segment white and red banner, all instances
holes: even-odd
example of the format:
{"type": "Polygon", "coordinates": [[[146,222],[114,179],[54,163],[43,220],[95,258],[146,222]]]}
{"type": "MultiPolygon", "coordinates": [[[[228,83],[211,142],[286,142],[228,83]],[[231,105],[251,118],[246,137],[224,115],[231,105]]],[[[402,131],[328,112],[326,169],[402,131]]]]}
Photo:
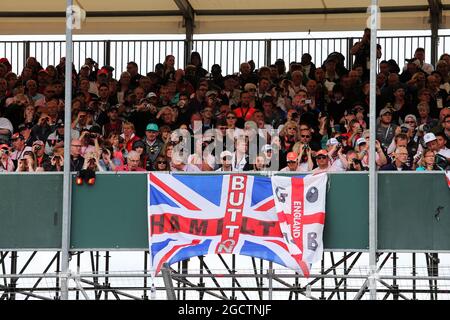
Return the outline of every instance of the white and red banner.
{"type": "Polygon", "coordinates": [[[164,263],[172,264],[196,256],[211,254],[240,254],[272,261],[308,276],[311,263],[320,260],[323,246],[322,241],[322,234],[325,217],[325,208],[326,174],[302,177],[275,177],[271,178],[238,174],[234,175],[187,175],[156,173],[150,173],[148,177],[149,187],[148,207],[149,223],[149,241],[152,271],[158,273],[164,263]]]}
{"type": "Polygon", "coordinates": [[[323,249],[323,231],[325,219],[325,208],[327,177],[326,173],[315,175],[308,175],[303,178],[299,177],[292,177],[276,176],[272,177],[272,185],[276,210],[280,227],[290,252],[301,265],[301,262],[306,263],[308,268],[310,264],[321,260],[323,249]]]}

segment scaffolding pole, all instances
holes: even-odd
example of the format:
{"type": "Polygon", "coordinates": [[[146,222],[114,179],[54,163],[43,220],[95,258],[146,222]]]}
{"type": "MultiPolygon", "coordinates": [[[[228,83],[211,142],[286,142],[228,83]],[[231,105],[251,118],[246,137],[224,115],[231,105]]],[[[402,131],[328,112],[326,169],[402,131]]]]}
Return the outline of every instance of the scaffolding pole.
{"type": "Polygon", "coordinates": [[[369,263],[370,267],[369,276],[370,300],[376,300],[376,279],[375,274],[377,269],[376,260],[377,238],[377,185],[376,162],[375,163],[376,155],[375,143],[376,137],[376,81],[377,59],[377,39],[378,17],[378,0],[371,0],[371,6],[370,27],[371,31],[370,48],[370,126],[369,177],[369,263]]]}
{"type": "Polygon", "coordinates": [[[70,159],[70,153],[71,135],[70,131],[71,125],[71,111],[72,89],[72,16],[73,18],[72,6],[73,0],[67,0],[66,15],[66,48],[65,71],[65,108],[64,143],[64,165],[63,188],[62,240],[61,255],[61,300],[68,300],[69,263],[70,235],[71,199],[70,159]]]}

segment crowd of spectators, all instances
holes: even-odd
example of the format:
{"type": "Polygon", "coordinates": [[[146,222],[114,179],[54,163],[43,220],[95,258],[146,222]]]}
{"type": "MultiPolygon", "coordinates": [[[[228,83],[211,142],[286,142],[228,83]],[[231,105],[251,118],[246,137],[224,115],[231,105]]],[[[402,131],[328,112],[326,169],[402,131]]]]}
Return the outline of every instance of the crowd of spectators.
{"type": "MultiPolygon", "coordinates": [[[[113,78],[114,69],[110,66],[99,67],[93,59],[87,58],[80,70],[73,69],[71,136],[71,170],[118,171],[257,171],[272,170],[310,172],[367,170],[369,163],[369,48],[370,30],[365,30],[363,38],[350,49],[354,59],[351,70],[346,70],[342,53],[333,52],[319,65],[315,65],[310,54],[304,52],[300,62],[290,62],[287,66],[283,59],[277,59],[274,64],[256,69],[253,61],[241,62],[239,73],[223,75],[220,65],[214,64],[210,71],[203,68],[200,54],[193,51],[185,69],[175,69],[175,56],[169,55],[150,72],[145,75],[140,74],[137,63],[130,61],[118,79],[113,78]]],[[[379,71],[376,80],[376,165],[379,170],[445,170],[450,162],[450,55],[444,53],[434,67],[425,61],[425,50],[417,47],[413,58],[404,61],[382,60],[381,47],[377,47],[379,71]]],[[[20,75],[13,74],[11,62],[4,58],[0,59],[0,172],[62,171],[64,163],[64,85],[65,61],[63,57],[57,66],[50,65],[45,68],[33,57],[29,57],[20,75]]]]}

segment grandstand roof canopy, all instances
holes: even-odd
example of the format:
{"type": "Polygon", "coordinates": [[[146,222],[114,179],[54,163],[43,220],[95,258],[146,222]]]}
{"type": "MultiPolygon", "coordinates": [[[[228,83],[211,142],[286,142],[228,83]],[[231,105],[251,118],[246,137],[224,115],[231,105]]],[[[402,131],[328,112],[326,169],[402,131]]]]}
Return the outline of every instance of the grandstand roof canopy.
{"type": "MultiPolygon", "coordinates": [[[[194,34],[218,33],[271,32],[328,31],[360,30],[364,28],[368,19],[367,8],[370,4],[370,0],[322,0],[318,1],[304,0],[130,0],[74,0],[74,4],[82,7],[86,12],[86,19],[80,30],[75,30],[74,34],[182,34],[186,33],[185,24],[186,19],[194,22],[194,34]]],[[[19,1],[0,1],[0,34],[65,34],[65,0],[21,0],[19,1]]],[[[378,0],[381,11],[381,30],[405,30],[430,29],[430,8],[442,9],[441,28],[450,28],[450,0],[378,0]]]]}

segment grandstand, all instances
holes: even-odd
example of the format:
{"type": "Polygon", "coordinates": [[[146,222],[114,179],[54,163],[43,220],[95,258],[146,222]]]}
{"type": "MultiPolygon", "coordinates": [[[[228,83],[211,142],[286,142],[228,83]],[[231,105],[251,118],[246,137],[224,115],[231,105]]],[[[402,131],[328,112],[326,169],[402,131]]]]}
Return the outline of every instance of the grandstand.
{"type": "Polygon", "coordinates": [[[446,27],[450,4],[445,1],[400,1],[393,5],[378,0],[379,10],[367,14],[368,1],[353,1],[349,8],[334,0],[312,5],[309,1],[227,1],[180,0],[152,2],[151,9],[146,1],[109,1],[107,12],[99,1],[76,1],[70,12],[73,28],[66,27],[63,3],[23,1],[19,4],[0,3],[0,32],[7,34],[66,33],[66,41],[0,41],[0,229],[0,299],[220,299],[224,300],[267,299],[431,299],[448,299],[449,201],[445,172],[450,164],[450,59],[447,36],[438,32],[446,27]],[[233,173],[272,177],[326,172],[329,177],[322,262],[313,264],[309,278],[266,260],[235,255],[202,255],[165,267],[153,281],[149,270],[147,198],[147,173],[157,171],[190,176],[214,176],[233,173]],[[360,30],[360,37],[289,39],[197,40],[193,34],[223,32],[360,30]],[[156,33],[185,33],[184,40],[82,40],[72,41],[72,34],[147,34],[149,29],[156,33]],[[380,30],[429,29],[431,35],[376,37],[376,23],[365,30],[368,17],[380,19],[380,30]]]}

